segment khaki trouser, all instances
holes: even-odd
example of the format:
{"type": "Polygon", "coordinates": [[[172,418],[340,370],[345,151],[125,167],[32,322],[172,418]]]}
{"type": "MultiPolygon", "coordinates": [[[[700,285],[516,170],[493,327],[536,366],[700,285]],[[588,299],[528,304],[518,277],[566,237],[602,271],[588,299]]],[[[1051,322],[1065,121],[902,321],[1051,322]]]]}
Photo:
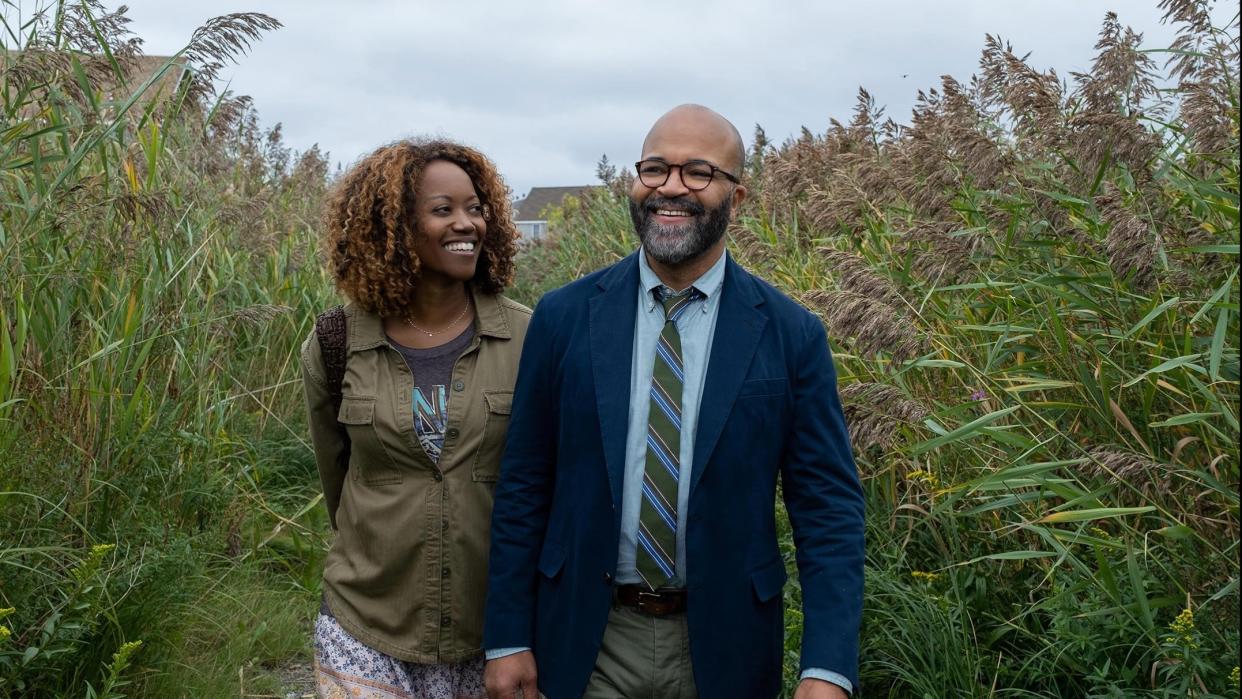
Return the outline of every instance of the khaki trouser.
{"type": "Polygon", "coordinates": [[[584,695],[584,699],[698,699],[690,657],[687,619],[684,612],[662,617],[646,615],[626,606],[615,606],[610,614],[597,661],[584,695]]]}

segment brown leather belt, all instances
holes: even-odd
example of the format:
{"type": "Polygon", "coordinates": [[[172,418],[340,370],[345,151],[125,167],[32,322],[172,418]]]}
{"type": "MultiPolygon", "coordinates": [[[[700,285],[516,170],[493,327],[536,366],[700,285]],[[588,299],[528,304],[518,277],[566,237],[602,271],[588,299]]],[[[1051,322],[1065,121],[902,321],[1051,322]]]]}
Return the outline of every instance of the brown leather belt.
{"type": "Polygon", "coordinates": [[[678,589],[651,591],[640,585],[627,585],[615,587],[614,599],[619,604],[633,608],[642,613],[654,616],[664,616],[685,611],[686,607],[687,594],[685,589],[678,589]]]}

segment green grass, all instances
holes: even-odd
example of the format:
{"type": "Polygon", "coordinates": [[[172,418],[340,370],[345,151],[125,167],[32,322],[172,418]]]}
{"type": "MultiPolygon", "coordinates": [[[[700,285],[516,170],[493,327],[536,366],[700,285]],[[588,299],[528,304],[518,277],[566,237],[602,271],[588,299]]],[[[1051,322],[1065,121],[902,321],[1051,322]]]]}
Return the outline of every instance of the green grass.
{"type": "MultiPolygon", "coordinates": [[[[293,660],[307,661],[326,527],[317,505],[317,482],[303,427],[296,352],[313,316],[333,295],[318,263],[315,227],[328,164],[319,151],[291,155],[274,131],[262,132],[245,101],[215,92],[203,72],[165,81],[125,71],[127,35],[93,5],[54,2],[33,19],[5,5],[5,47],[26,49],[5,59],[0,132],[0,278],[0,588],[0,608],[10,608],[0,633],[0,694],[222,696],[238,691],[240,670],[252,689],[274,689],[273,669],[293,660]],[[124,643],[142,641],[116,658],[124,643]]],[[[238,46],[279,24],[257,14],[217,22],[195,38],[185,53],[155,70],[156,77],[233,56],[238,46]]]]}

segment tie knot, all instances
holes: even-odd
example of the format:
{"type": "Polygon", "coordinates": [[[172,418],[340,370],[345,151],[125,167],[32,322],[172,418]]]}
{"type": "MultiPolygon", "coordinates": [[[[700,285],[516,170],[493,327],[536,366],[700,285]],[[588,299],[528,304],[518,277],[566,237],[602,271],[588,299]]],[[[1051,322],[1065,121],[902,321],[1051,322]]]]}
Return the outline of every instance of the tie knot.
{"type": "Polygon", "coordinates": [[[661,286],[653,290],[656,300],[660,302],[664,308],[666,321],[675,321],[690,303],[702,297],[702,293],[696,288],[692,286],[680,292],[674,293],[661,286]]]}

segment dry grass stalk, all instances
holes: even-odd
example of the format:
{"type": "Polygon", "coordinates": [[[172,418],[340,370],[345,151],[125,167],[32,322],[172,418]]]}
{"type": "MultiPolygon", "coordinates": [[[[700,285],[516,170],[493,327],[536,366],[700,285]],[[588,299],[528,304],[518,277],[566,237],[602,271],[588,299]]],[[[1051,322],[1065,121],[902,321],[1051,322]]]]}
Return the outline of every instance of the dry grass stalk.
{"type": "Polygon", "coordinates": [[[861,382],[843,386],[840,390],[843,410],[850,433],[852,445],[857,449],[886,448],[892,443],[902,425],[919,425],[931,412],[918,402],[908,398],[896,387],[879,383],[861,382]]]}
{"type": "Polygon", "coordinates": [[[727,234],[732,244],[732,249],[738,252],[746,265],[762,273],[771,269],[776,258],[775,252],[771,246],[757,236],[752,230],[738,222],[734,221],[728,227],[727,234]]]}
{"type": "Polygon", "coordinates": [[[909,359],[919,354],[924,344],[921,335],[912,323],[893,307],[861,294],[844,291],[814,290],[803,293],[799,299],[802,304],[823,319],[832,338],[850,345],[857,353],[865,355],[887,354],[895,360],[909,359]]]}
{"type": "Polygon", "coordinates": [[[974,272],[973,257],[977,251],[986,251],[987,239],[979,234],[959,235],[950,235],[960,227],[950,222],[925,222],[904,235],[902,241],[894,247],[895,256],[908,258],[911,270],[918,276],[928,282],[937,285],[958,283],[972,276],[974,272]]]}
{"type": "Polygon", "coordinates": [[[1126,207],[1121,193],[1110,183],[1095,200],[1104,221],[1110,226],[1104,245],[1111,269],[1120,278],[1129,278],[1137,288],[1150,288],[1155,281],[1157,258],[1161,241],[1147,224],[1126,207]]]}
{"type": "MultiPolygon", "coordinates": [[[[1238,148],[1237,113],[1231,103],[1229,76],[1218,66],[1211,66],[1205,73],[1205,80],[1183,82],[1179,88],[1183,96],[1179,113],[1180,120],[1184,123],[1195,152],[1207,155],[1221,155],[1225,157],[1236,157],[1238,148]]],[[[1232,86],[1234,105],[1238,97],[1237,81],[1235,75],[1232,86]]]]}
{"type": "Polygon", "coordinates": [[[980,101],[984,108],[1002,106],[1008,109],[1014,121],[1015,142],[1029,153],[1040,154],[1054,152],[1062,143],[1063,116],[1065,103],[1060,80],[1055,71],[1039,72],[1013,53],[1012,46],[988,34],[980,63],[982,74],[978,84],[980,101]]]}
{"type": "Polygon", "coordinates": [[[1141,486],[1155,484],[1161,490],[1168,490],[1168,484],[1164,478],[1167,467],[1137,453],[1106,447],[1093,447],[1088,452],[1090,460],[1083,465],[1083,470],[1091,476],[1119,481],[1124,481],[1141,486]]]}
{"type": "Polygon", "coordinates": [[[820,248],[817,252],[822,255],[828,267],[830,275],[843,290],[866,296],[898,309],[906,304],[893,282],[875,272],[869,263],[859,255],[850,252],[828,248],[820,248]]]}
{"type": "Polygon", "coordinates": [[[1115,12],[1107,12],[1095,49],[1098,52],[1088,73],[1071,73],[1078,84],[1077,95],[1083,101],[1086,112],[1130,114],[1150,99],[1158,96],[1156,81],[1156,63],[1149,55],[1140,50],[1143,35],[1121,25],[1115,12]]]}
{"type": "Polygon", "coordinates": [[[212,18],[196,29],[183,53],[185,60],[195,67],[193,92],[198,96],[214,94],[214,82],[227,62],[236,62],[237,58],[248,50],[253,42],[258,40],[265,31],[271,31],[283,26],[277,19],[261,13],[233,13],[212,18]]]}

